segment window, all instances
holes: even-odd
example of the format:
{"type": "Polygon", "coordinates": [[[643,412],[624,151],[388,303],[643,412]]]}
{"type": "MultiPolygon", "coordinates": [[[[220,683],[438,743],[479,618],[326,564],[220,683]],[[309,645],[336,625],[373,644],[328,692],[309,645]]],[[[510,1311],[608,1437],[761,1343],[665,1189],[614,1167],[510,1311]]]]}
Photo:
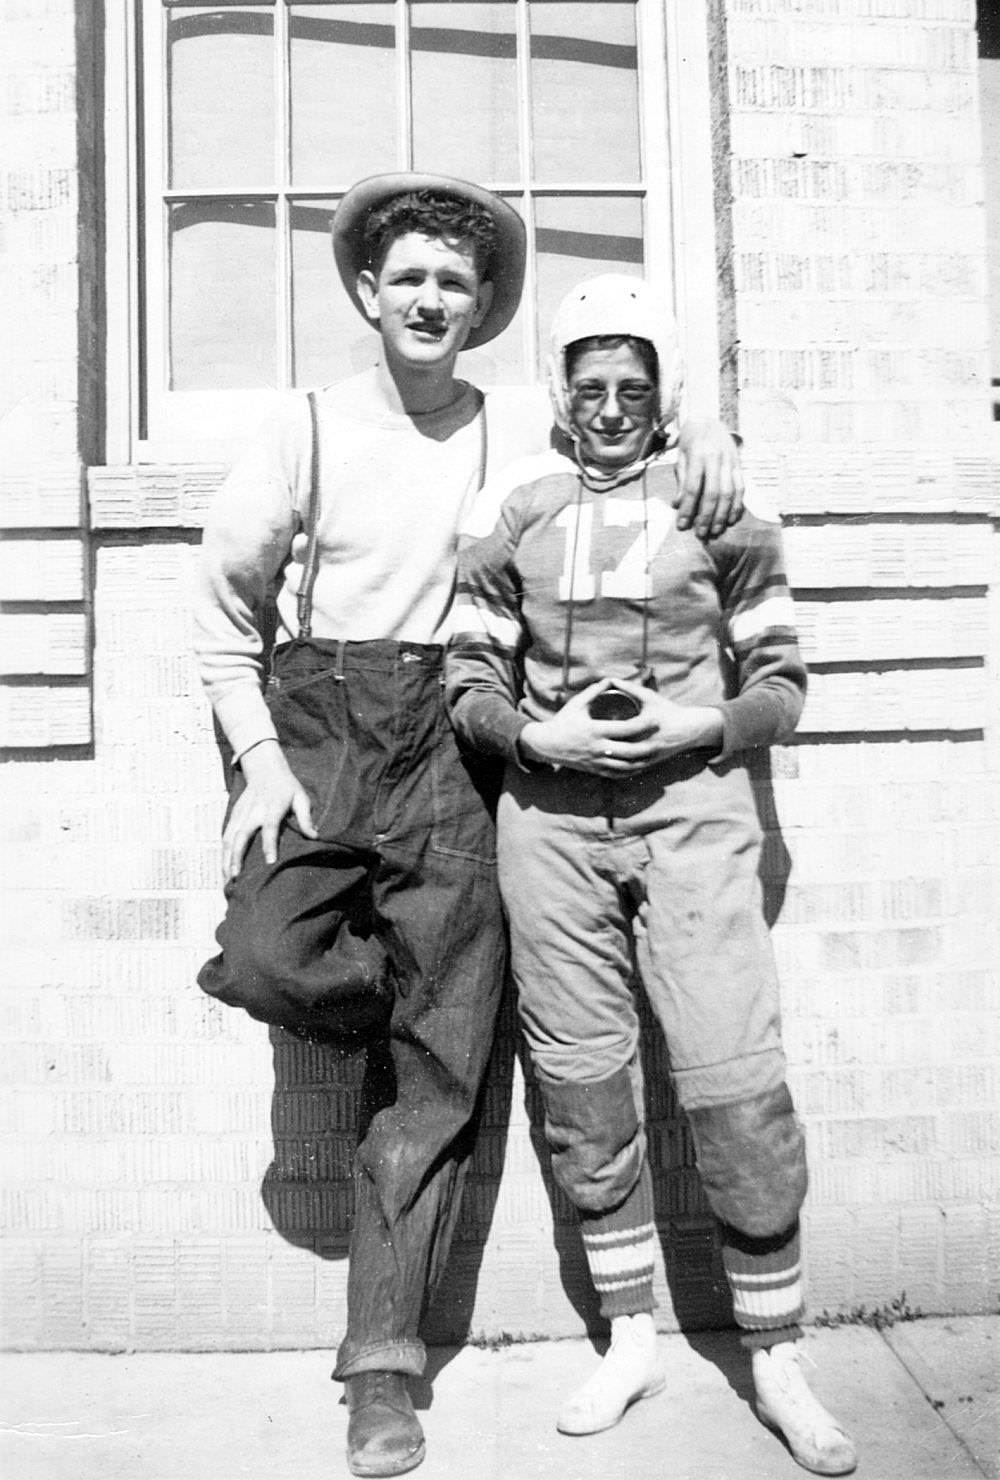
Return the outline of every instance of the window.
{"type": "MultiPolygon", "coordinates": [[[[109,313],[109,344],[128,342],[108,376],[115,416],[109,430],[109,461],[159,461],[207,456],[248,433],[275,390],[325,383],[373,364],[378,342],[348,301],[336,278],[328,231],[340,197],[356,179],[387,170],[422,169],[472,178],[503,194],[525,218],[530,263],[522,309],[503,337],[462,360],[463,372],[485,386],[536,378],[540,367],[540,331],[569,285],[593,272],[619,270],[670,280],[684,140],[668,155],[668,57],[686,50],[672,31],[691,30],[693,7],[643,0],[221,0],[212,5],[162,0],[109,0],[109,37],[117,35],[112,11],[121,13],[123,58],[132,79],[108,97],[131,159],[134,240],[111,242],[109,279],[120,287],[109,313]]],[[[706,97],[700,173],[712,208],[706,97]]],[[[694,36],[704,50],[704,14],[695,16],[694,36]]],[[[714,331],[714,264],[708,295],[714,331]]],[[[683,134],[691,138],[693,113],[686,109],[683,134]]]]}

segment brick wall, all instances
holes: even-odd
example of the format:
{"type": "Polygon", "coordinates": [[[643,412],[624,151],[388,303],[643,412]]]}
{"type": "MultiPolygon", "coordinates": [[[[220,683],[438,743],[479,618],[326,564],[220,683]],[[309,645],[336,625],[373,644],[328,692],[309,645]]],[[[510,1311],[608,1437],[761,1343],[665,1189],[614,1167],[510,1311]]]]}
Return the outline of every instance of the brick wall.
{"type": "MultiPolygon", "coordinates": [[[[998,465],[985,417],[984,298],[971,6],[958,0],[733,0],[717,7],[716,57],[731,86],[731,170],[719,169],[720,201],[732,193],[722,248],[733,269],[727,329],[753,481],[781,502],[813,685],[802,734],[755,777],[766,832],[765,887],[784,984],[785,1026],[795,1091],[810,1134],[814,1177],[805,1226],[814,1310],[907,1299],[929,1312],[992,1308],[998,1249],[997,867],[998,465]]],[[[7,1338],[13,1345],[118,1348],[332,1346],[341,1334],[356,1071],[205,1000],[192,982],[219,912],[217,832],[224,795],[209,722],[186,655],[188,592],[200,518],[220,469],[91,470],[95,615],[93,752],[62,759],[15,759],[1,779],[8,889],[2,1022],[10,1096],[4,1191],[7,1338]]],[[[25,180],[48,179],[58,157],[66,183],[34,197],[8,180],[4,245],[41,315],[52,288],[33,284],[28,252],[46,245],[73,280],[52,305],[10,394],[46,431],[44,468],[5,477],[3,493],[23,532],[9,567],[23,594],[9,620],[58,650],[57,619],[83,616],[80,531],[67,514],[96,385],[69,377],[81,322],[95,298],[76,236],[92,188],[73,123],[74,55],[89,64],[86,34],[74,50],[71,4],[6,4],[20,56],[5,94],[25,180]],[[59,125],[16,124],[27,99],[59,97],[59,125]],[[53,92],[24,79],[62,68],[53,92]]],[[[486,1121],[436,1333],[569,1333],[594,1317],[571,1217],[540,1170],[531,1128],[538,1106],[524,1083],[508,1013],[491,1072],[486,1121]]],[[[664,1084],[662,1049],[649,1037],[651,1146],[664,1251],[657,1275],[662,1322],[725,1320],[718,1259],[683,1124],[664,1084]]]]}
{"type": "Polygon", "coordinates": [[[1,10],[5,42],[1,62],[4,158],[0,181],[0,306],[7,346],[0,367],[0,524],[5,534],[0,559],[0,583],[6,606],[0,625],[0,747],[86,748],[92,736],[88,676],[88,574],[85,556],[81,446],[93,452],[93,394],[79,395],[81,383],[93,385],[96,368],[96,301],[93,295],[97,208],[79,166],[84,131],[79,125],[77,50],[93,63],[95,49],[87,33],[100,7],[82,12],[79,38],[73,0],[5,0],[1,10]]]}
{"type": "Polygon", "coordinates": [[[741,423],[758,477],[776,489],[788,519],[788,554],[813,681],[800,743],[776,760],[775,811],[793,860],[775,937],[781,966],[793,1084],[809,1125],[813,1171],[808,1234],[813,1305],[881,1302],[889,1289],[930,1310],[943,1303],[978,1310],[995,1303],[1000,1119],[997,1115],[998,890],[997,517],[1000,476],[989,423],[980,129],[976,93],[975,6],[965,0],[730,0],[728,18],[733,261],[741,423]]]}

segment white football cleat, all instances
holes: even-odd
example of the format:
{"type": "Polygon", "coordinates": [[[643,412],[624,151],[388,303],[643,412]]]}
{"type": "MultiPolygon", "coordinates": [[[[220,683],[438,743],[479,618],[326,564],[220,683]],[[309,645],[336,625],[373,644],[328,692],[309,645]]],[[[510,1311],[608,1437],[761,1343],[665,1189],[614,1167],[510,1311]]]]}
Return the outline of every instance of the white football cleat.
{"type": "Polygon", "coordinates": [[[560,1433],[577,1436],[599,1432],[617,1424],[632,1403],[660,1392],[665,1386],[665,1375],[658,1359],[655,1327],[650,1313],[613,1318],[611,1343],[599,1367],[567,1401],[559,1413],[556,1426],[560,1433]]]}
{"type": "Polygon", "coordinates": [[[832,1476],[848,1475],[857,1467],[858,1457],[854,1442],[810,1390],[801,1368],[798,1342],[782,1342],[770,1348],[753,1351],[752,1361],[757,1413],[763,1423],[784,1437],[796,1462],[816,1474],[832,1476]]]}

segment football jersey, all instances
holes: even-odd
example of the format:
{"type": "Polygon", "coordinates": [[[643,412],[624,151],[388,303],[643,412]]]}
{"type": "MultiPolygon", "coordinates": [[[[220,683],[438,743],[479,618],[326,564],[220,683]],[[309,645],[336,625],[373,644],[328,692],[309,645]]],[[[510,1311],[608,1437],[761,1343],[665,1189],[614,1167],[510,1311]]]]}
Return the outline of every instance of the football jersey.
{"type": "Polygon", "coordinates": [[[740,522],[706,542],[676,523],[676,452],[666,452],[604,492],[591,488],[566,455],[554,451],[521,460],[483,487],[461,533],[447,688],[452,720],[474,747],[514,757],[522,724],[551,717],[568,698],[598,679],[652,673],[657,689],[679,704],[719,707],[723,717],[723,755],[787,738],[800,715],[807,678],[798,649],[778,518],[749,499],[740,522]]]}

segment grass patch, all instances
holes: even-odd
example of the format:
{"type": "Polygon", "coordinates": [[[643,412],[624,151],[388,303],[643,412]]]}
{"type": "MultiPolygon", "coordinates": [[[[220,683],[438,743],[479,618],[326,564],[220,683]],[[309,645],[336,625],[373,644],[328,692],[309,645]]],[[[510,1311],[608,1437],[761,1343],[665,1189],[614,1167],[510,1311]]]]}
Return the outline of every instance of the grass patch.
{"type": "Polygon", "coordinates": [[[495,1335],[488,1335],[476,1333],[467,1337],[464,1344],[468,1346],[493,1351],[499,1350],[512,1346],[546,1338],[530,1337],[524,1334],[516,1334],[503,1330],[495,1335]]]}
{"type": "Polygon", "coordinates": [[[921,1309],[910,1306],[905,1291],[890,1302],[870,1308],[864,1305],[855,1306],[849,1311],[832,1313],[825,1310],[813,1320],[816,1327],[835,1328],[850,1325],[864,1325],[879,1331],[890,1328],[899,1323],[916,1320],[922,1317],[921,1309]]]}

